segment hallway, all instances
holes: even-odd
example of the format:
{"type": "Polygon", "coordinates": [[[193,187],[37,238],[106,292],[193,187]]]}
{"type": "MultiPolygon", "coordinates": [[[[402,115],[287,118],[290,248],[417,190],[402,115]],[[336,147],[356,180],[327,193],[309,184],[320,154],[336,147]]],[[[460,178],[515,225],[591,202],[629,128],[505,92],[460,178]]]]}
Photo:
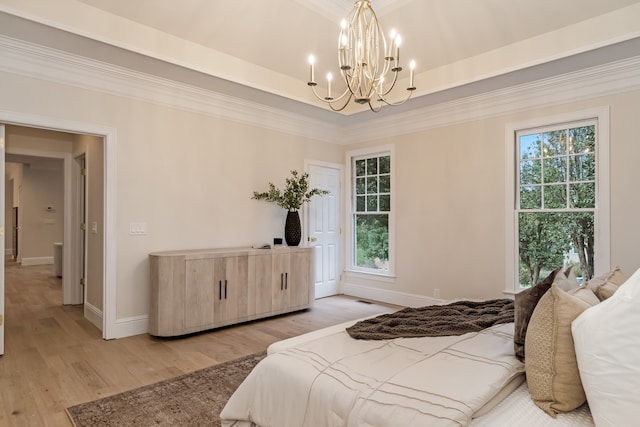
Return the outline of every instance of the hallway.
{"type": "Polygon", "coordinates": [[[87,366],[82,366],[81,358],[87,357],[75,351],[88,341],[101,340],[101,332],[82,317],[82,306],[62,306],[62,280],[55,276],[54,265],[46,265],[23,267],[12,261],[5,261],[5,355],[0,357],[0,425],[32,426],[43,425],[70,425],[63,410],[69,400],[73,395],[75,386],[70,385],[87,366]]]}

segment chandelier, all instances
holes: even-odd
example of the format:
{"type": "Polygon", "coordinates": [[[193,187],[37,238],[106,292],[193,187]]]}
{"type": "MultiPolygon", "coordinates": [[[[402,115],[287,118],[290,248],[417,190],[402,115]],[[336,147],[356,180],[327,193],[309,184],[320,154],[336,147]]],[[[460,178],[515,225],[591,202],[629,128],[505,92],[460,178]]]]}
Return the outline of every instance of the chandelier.
{"type": "Polygon", "coordinates": [[[310,80],[308,84],[317,98],[325,102],[335,111],[342,111],[352,98],[357,104],[367,104],[372,111],[377,112],[385,105],[400,105],[407,101],[415,90],[414,81],[415,62],[411,60],[408,93],[404,99],[394,102],[390,101],[388,96],[395,87],[399,74],[403,69],[400,63],[400,51],[401,37],[393,30],[390,35],[390,41],[388,45],[375,13],[370,4],[370,0],[358,0],[348,17],[342,20],[340,33],[338,41],[338,63],[341,75],[346,85],[346,90],[335,99],[332,95],[332,73],[327,74],[327,89],[326,96],[319,95],[316,88],[315,73],[315,60],[313,56],[309,56],[310,70],[310,80]]]}

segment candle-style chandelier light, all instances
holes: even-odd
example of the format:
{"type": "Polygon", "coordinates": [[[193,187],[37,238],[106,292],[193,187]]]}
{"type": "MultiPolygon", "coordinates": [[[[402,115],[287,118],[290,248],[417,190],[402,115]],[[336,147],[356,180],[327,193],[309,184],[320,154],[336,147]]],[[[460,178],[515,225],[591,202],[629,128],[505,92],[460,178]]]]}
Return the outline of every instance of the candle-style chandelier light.
{"type": "Polygon", "coordinates": [[[370,109],[375,112],[379,112],[383,105],[399,105],[407,101],[415,90],[414,81],[415,62],[411,60],[408,93],[404,99],[394,102],[390,101],[388,96],[394,88],[400,73],[403,69],[400,63],[400,52],[401,36],[394,31],[391,32],[388,46],[384,34],[369,0],[358,0],[348,17],[341,21],[341,28],[338,44],[338,63],[342,77],[347,87],[336,99],[331,94],[332,73],[327,74],[327,91],[326,96],[319,95],[316,89],[315,72],[314,66],[315,60],[313,56],[309,56],[310,68],[310,80],[308,84],[317,98],[327,103],[333,111],[342,111],[352,98],[358,104],[368,104],[370,109]],[[344,100],[343,105],[336,104],[344,100]]]}

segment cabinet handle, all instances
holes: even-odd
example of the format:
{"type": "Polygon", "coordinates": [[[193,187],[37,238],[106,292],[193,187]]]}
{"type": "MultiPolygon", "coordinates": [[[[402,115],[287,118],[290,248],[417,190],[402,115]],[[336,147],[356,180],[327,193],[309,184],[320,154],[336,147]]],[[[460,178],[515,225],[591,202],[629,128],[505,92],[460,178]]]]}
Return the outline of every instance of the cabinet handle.
{"type": "Polygon", "coordinates": [[[222,282],[220,279],[219,284],[219,298],[221,301],[222,297],[222,282]]]}
{"type": "Polygon", "coordinates": [[[225,301],[227,298],[227,281],[225,278],[225,293],[224,291],[225,301]]]}
{"type": "Polygon", "coordinates": [[[283,281],[283,276],[284,276],[282,272],[281,274],[281,290],[285,289],[284,288],[283,281]]]}
{"type": "Polygon", "coordinates": [[[285,273],[285,289],[288,289],[288,273],[289,272],[285,273]]]}

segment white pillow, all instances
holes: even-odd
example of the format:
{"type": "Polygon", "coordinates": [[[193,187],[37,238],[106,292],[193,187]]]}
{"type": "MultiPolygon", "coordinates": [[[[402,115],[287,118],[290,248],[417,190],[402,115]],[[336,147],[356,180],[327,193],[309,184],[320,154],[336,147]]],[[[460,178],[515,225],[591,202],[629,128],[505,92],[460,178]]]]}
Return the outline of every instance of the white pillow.
{"type": "Polygon", "coordinates": [[[596,425],[616,427],[638,425],[638,409],[640,405],[640,336],[637,329],[640,324],[640,268],[609,298],[586,310],[572,322],[572,331],[580,375],[590,408],[596,425]]]}

